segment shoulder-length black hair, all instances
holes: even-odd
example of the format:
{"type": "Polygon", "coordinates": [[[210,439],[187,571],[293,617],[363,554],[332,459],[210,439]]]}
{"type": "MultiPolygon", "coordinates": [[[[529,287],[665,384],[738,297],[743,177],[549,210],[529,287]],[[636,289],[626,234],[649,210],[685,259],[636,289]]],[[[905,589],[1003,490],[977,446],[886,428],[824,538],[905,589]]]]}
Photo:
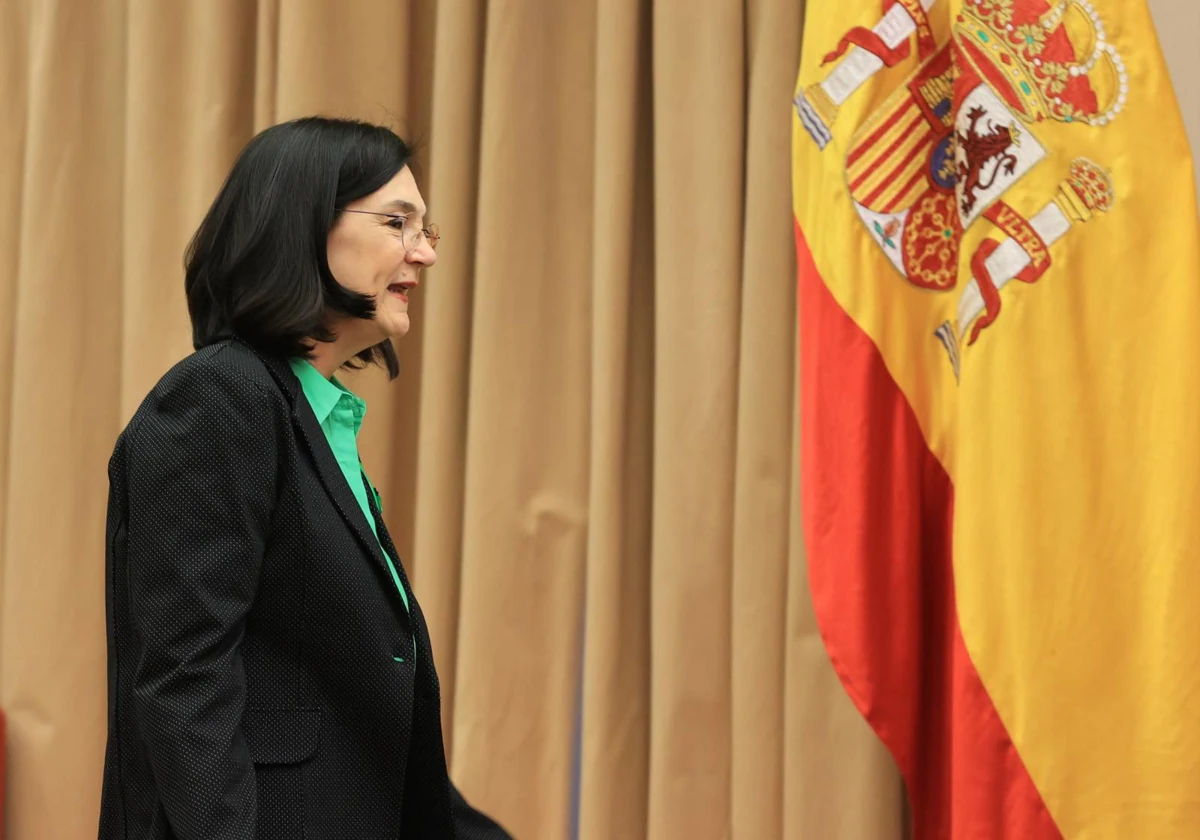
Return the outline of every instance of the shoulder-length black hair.
{"type": "MultiPolygon", "coordinates": [[[[308,116],[268,128],[253,138],[239,156],[220,191],[189,244],[185,256],[185,290],[196,350],[232,334],[266,353],[291,357],[309,357],[313,341],[333,341],[329,316],[340,315],[366,319],[374,317],[374,299],[342,287],[331,274],[325,250],[328,236],[344,206],[381,188],[411,161],[412,148],[388,128],[352,120],[308,116]]],[[[400,369],[393,344],[388,339],[360,353],[349,364],[352,368],[381,362],[394,379],[400,369]]]]}

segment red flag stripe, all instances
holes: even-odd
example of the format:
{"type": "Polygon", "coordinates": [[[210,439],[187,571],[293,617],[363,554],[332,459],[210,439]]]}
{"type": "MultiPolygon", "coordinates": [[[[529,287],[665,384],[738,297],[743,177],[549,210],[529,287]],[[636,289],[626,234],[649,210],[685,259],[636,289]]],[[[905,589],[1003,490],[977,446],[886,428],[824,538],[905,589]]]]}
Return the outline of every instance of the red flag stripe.
{"type": "Polygon", "coordinates": [[[820,277],[798,224],[795,230],[799,271],[802,501],[810,580],[818,622],[831,660],[850,697],[891,752],[905,778],[913,810],[914,840],[1061,840],[1061,836],[1026,771],[965,649],[955,613],[951,557],[954,486],[927,446],[915,416],[872,341],[838,305],[820,277]]]}

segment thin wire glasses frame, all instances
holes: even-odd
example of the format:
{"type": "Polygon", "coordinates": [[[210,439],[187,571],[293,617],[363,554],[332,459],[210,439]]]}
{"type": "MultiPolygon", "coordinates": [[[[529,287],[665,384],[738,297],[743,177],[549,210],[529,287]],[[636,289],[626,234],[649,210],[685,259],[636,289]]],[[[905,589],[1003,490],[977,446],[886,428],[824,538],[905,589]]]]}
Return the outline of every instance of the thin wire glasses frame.
{"type": "MultiPolygon", "coordinates": [[[[440,232],[437,224],[429,224],[418,231],[428,242],[431,248],[436,250],[440,237],[440,232]]],[[[401,221],[402,224],[407,222],[407,215],[374,211],[343,209],[340,212],[379,216],[401,221]]],[[[403,230],[401,238],[407,250],[411,250],[417,246],[415,240],[411,248],[405,240],[412,234],[403,230]]]]}

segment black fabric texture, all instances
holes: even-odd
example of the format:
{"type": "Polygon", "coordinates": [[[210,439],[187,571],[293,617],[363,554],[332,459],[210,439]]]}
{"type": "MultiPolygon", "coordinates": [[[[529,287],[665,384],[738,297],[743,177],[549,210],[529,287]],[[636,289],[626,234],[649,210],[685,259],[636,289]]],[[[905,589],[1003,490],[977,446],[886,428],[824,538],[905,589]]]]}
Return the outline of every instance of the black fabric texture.
{"type": "Polygon", "coordinates": [[[425,838],[500,840],[510,835],[466,803],[449,779],[443,745],[438,682],[424,618],[373,498],[379,540],[370,529],[286,360],[264,356],[232,338],[207,347],[182,360],[156,384],[118,439],[109,466],[106,568],[109,710],[99,840],[361,840],[425,838]],[[409,598],[410,614],[394,584],[379,543],[392,557],[409,598]]]}

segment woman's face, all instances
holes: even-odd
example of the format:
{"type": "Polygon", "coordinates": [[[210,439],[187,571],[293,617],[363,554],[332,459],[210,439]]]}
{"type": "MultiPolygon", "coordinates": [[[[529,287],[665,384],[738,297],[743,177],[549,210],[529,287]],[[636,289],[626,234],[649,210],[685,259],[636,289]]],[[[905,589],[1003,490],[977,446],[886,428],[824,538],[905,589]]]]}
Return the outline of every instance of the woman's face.
{"type": "Polygon", "coordinates": [[[334,278],[345,288],[374,297],[376,304],[374,320],[347,319],[334,327],[339,339],[366,348],[383,340],[404,336],[409,330],[409,295],[417,285],[420,270],[437,262],[433,246],[424,234],[426,207],[410,169],[406,167],[375,193],[347,204],[329,235],[327,243],[327,260],[334,278]]]}

